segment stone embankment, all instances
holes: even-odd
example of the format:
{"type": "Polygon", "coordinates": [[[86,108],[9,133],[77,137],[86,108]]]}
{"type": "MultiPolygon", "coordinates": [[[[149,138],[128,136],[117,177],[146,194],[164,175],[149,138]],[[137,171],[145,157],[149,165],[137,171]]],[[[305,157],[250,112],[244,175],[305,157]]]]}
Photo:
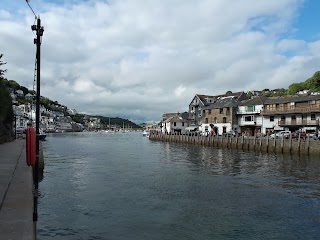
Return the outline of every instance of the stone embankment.
{"type": "Polygon", "coordinates": [[[311,138],[301,139],[283,139],[285,138],[272,139],[268,137],[248,137],[242,136],[238,137],[226,136],[216,136],[174,135],[158,134],[160,133],[151,131],[150,134],[149,139],[155,141],[159,141],[180,143],[184,143],[198,145],[209,146],[219,148],[233,149],[237,149],[247,151],[257,151],[271,153],[295,154],[308,155],[320,155],[320,141],[311,138]]]}

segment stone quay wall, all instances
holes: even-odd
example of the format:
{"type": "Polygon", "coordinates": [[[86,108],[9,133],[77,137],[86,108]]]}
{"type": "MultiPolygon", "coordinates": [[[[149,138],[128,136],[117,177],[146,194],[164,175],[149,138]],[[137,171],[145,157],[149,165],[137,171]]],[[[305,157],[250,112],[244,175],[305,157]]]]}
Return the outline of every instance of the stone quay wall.
{"type": "Polygon", "coordinates": [[[150,131],[149,139],[153,141],[159,141],[179,143],[184,143],[198,145],[209,146],[218,148],[235,149],[247,151],[255,151],[271,153],[290,154],[313,155],[320,155],[320,141],[311,138],[301,139],[292,139],[291,137],[288,139],[282,138],[278,138],[272,139],[268,137],[251,137],[241,136],[237,137],[229,136],[210,136],[188,135],[172,135],[162,134],[158,132],[154,131],[150,131]]]}

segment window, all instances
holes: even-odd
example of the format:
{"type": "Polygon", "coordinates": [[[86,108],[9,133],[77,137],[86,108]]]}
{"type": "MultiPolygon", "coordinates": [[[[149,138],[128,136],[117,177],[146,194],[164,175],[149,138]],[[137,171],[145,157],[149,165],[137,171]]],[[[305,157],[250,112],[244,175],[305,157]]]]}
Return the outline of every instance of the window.
{"type": "Polygon", "coordinates": [[[208,113],[211,114],[211,109],[210,110],[209,108],[208,113]]]}
{"type": "Polygon", "coordinates": [[[274,116],[270,116],[270,120],[268,121],[273,122],[274,122],[274,116]]]}
{"type": "Polygon", "coordinates": [[[226,123],[226,117],[223,117],[223,123],[226,123]]]}
{"type": "Polygon", "coordinates": [[[223,112],[223,108],[220,108],[220,112],[218,113],[222,114],[223,112]]]}
{"type": "Polygon", "coordinates": [[[214,117],[214,118],[213,122],[216,123],[217,123],[217,117],[214,117]]]}
{"type": "Polygon", "coordinates": [[[203,110],[203,114],[205,114],[205,110],[203,110]]]}
{"type": "Polygon", "coordinates": [[[230,108],[227,108],[226,111],[226,115],[230,115],[230,108]]]}
{"type": "Polygon", "coordinates": [[[277,110],[279,108],[279,104],[276,104],[275,107],[277,110]]]}
{"type": "Polygon", "coordinates": [[[254,112],[255,110],[255,106],[247,106],[247,111],[250,112],[254,112]]]}
{"type": "Polygon", "coordinates": [[[182,126],[184,126],[184,122],[182,122],[182,126]]]}
{"type": "Polygon", "coordinates": [[[208,118],[205,118],[205,123],[208,123],[208,118]]]}
{"type": "Polygon", "coordinates": [[[292,115],[291,118],[291,120],[296,120],[296,115],[292,115]]]}
{"type": "Polygon", "coordinates": [[[176,126],[176,122],[174,122],[174,126],[176,126]]]}
{"type": "Polygon", "coordinates": [[[252,122],[253,120],[253,116],[245,116],[244,119],[245,122],[252,122]]]}
{"type": "Polygon", "coordinates": [[[311,114],[311,120],[316,120],[316,118],[315,114],[311,114]]]}

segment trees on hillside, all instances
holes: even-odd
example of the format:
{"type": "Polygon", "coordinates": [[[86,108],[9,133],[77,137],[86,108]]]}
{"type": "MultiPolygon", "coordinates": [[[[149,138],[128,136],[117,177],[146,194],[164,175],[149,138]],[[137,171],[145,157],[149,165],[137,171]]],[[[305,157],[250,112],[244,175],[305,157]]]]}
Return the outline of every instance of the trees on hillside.
{"type": "MultiPolygon", "coordinates": [[[[14,116],[12,106],[12,100],[9,93],[7,89],[4,85],[3,83],[5,70],[0,68],[0,143],[3,143],[12,140],[13,136],[12,127],[14,116]]],[[[3,54],[0,54],[0,67],[1,67],[6,64],[5,62],[1,61],[3,54]]]]}
{"type": "Polygon", "coordinates": [[[309,78],[303,82],[299,83],[294,83],[290,85],[287,91],[287,94],[291,95],[303,90],[307,90],[320,91],[320,71],[318,71],[314,73],[312,77],[309,78]]]}

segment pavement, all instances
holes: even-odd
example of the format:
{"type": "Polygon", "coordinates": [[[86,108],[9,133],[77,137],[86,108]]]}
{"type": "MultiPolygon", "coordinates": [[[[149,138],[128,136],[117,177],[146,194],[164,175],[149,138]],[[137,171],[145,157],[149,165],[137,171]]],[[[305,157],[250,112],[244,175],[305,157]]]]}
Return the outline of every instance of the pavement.
{"type": "Polygon", "coordinates": [[[33,195],[32,168],[27,166],[26,159],[25,140],[15,140],[15,141],[3,144],[0,144],[0,240],[32,240],[36,239],[35,229],[36,231],[36,223],[33,222],[33,195]]]}

